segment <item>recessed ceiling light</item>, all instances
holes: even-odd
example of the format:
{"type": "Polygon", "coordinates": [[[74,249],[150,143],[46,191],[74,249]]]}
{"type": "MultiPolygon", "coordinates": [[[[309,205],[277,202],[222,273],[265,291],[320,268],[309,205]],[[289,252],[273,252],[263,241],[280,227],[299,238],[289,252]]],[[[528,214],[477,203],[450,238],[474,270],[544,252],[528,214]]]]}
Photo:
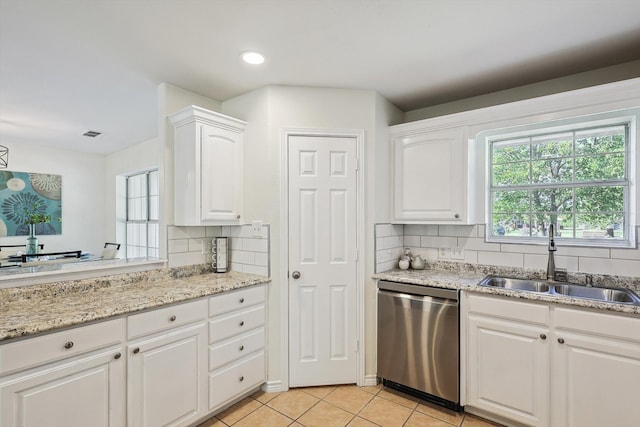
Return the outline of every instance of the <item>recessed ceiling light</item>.
{"type": "Polygon", "coordinates": [[[242,59],[246,62],[246,63],[254,65],[262,64],[265,60],[264,56],[260,53],[255,51],[246,51],[241,54],[242,59]]]}

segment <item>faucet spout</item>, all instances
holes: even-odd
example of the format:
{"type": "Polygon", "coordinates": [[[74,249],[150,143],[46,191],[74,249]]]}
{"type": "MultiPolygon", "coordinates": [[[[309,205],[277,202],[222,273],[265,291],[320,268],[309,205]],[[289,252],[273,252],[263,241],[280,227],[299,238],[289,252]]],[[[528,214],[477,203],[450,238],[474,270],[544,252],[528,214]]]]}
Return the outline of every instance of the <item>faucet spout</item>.
{"type": "Polygon", "coordinates": [[[548,231],[549,239],[548,248],[549,256],[548,254],[547,275],[547,280],[555,280],[555,267],[554,252],[557,250],[554,239],[554,225],[550,223],[548,231]]]}

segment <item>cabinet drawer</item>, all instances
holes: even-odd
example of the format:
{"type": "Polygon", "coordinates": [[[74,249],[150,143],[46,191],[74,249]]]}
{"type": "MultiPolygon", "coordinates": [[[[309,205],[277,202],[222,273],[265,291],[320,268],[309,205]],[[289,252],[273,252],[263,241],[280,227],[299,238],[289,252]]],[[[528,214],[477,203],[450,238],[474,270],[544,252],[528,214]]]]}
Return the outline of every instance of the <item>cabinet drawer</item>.
{"type": "Polygon", "coordinates": [[[243,335],[239,337],[223,343],[210,347],[209,352],[209,369],[214,370],[264,348],[265,342],[265,332],[263,327],[251,333],[243,335]]]}
{"type": "Polygon", "coordinates": [[[510,319],[545,325],[549,325],[549,307],[545,304],[538,304],[531,302],[522,302],[510,297],[488,296],[484,296],[473,294],[467,294],[467,304],[469,313],[478,313],[500,318],[510,319]]]}
{"type": "Polygon", "coordinates": [[[554,323],[557,329],[571,330],[579,332],[588,332],[594,335],[600,335],[610,338],[619,338],[625,340],[632,340],[640,343],[640,318],[628,317],[622,315],[596,312],[587,310],[566,308],[562,307],[554,307],[554,323]]]}
{"type": "Polygon", "coordinates": [[[254,305],[262,303],[265,301],[265,286],[263,285],[256,286],[232,291],[211,297],[209,301],[209,314],[211,317],[216,316],[254,305]]]}
{"type": "Polygon", "coordinates": [[[35,366],[59,359],[68,357],[120,343],[125,339],[125,318],[118,319],[79,327],[72,329],[43,336],[30,338],[17,342],[0,346],[0,374],[35,366]]]}
{"type": "Polygon", "coordinates": [[[264,382],[265,378],[265,360],[264,351],[240,363],[233,365],[226,369],[209,374],[209,410],[213,410],[241,394],[250,390],[264,382]]]}
{"type": "Polygon", "coordinates": [[[231,337],[238,334],[263,326],[265,322],[265,309],[263,304],[255,307],[236,313],[227,316],[223,316],[212,319],[209,324],[209,343],[212,344],[231,337]]]}
{"type": "Polygon", "coordinates": [[[207,315],[207,301],[205,299],[197,301],[183,304],[173,305],[169,307],[154,310],[128,317],[127,332],[128,339],[131,339],[159,332],[179,326],[206,319],[207,315]]]}

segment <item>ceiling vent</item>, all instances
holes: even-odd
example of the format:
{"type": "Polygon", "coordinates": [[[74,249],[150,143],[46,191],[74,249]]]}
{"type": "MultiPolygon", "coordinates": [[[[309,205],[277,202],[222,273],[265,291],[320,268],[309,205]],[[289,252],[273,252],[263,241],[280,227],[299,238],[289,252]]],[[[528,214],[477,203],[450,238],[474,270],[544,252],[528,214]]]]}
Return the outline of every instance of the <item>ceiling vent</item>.
{"type": "Polygon", "coordinates": [[[89,130],[82,135],[85,136],[89,137],[94,138],[102,134],[101,132],[93,131],[89,130]]]}

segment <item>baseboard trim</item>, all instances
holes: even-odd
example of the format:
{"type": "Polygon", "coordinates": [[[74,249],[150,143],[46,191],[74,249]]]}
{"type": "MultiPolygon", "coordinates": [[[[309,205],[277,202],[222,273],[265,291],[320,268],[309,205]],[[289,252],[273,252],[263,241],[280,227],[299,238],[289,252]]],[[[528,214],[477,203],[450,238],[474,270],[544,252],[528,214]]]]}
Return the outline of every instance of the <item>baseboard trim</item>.
{"type": "MultiPolygon", "coordinates": [[[[275,380],[271,381],[264,382],[261,388],[263,391],[268,393],[273,392],[283,392],[288,391],[288,388],[285,388],[281,380],[275,380]]],[[[379,383],[377,375],[366,375],[363,382],[361,386],[365,387],[368,386],[375,386],[379,383]]]]}
{"type": "Polygon", "coordinates": [[[278,380],[274,381],[268,381],[263,384],[261,388],[264,392],[270,393],[275,392],[284,392],[288,390],[288,388],[285,388],[281,380],[278,380]]]}
{"type": "Polygon", "coordinates": [[[378,379],[377,375],[365,375],[365,377],[362,386],[376,386],[378,383],[378,379]]]}

